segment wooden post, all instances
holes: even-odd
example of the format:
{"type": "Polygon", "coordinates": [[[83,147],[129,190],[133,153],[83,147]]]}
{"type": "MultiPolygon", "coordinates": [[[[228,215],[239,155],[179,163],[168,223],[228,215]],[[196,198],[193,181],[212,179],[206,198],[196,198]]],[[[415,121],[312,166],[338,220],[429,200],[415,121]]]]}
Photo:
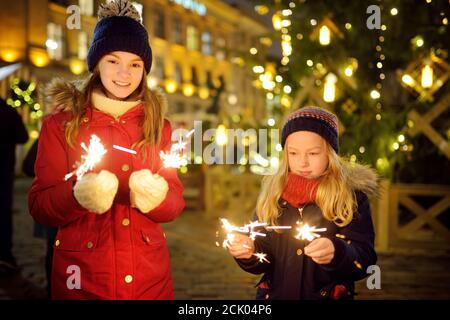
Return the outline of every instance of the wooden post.
{"type": "Polygon", "coordinates": [[[387,180],[382,180],[380,183],[380,197],[377,203],[377,213],[376,234],[378,247],[378,251],[385,252],[389,250],[389,235],[391,226],[389,224],[389,198],[391,181],[387,180]]]}

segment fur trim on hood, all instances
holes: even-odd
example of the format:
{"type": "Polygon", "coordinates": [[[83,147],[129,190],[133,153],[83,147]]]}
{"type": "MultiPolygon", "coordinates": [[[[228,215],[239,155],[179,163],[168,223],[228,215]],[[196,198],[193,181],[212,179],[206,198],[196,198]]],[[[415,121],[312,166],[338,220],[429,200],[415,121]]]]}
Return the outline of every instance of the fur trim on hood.
{"type": "Polygon", "coordinates": [[[347,168],[348,175],[347,176],[347,180],[352,189],[356,191],[360,191],[364,192],[368,196],[377,196],[379,191],[378,175],[374,169],[370,167],[365,165],[359,164],[346,163],[345,165],[347,168]]]}
{"type": "MultiPolygon", "coordinates": [[[[82,93],[84,82],[79,80],[75,81],[69,81],[59,78],[55,78],[46,85],[43,93],[46,110],[46,113],[53,113],[63,111],[71,111],[74,105],[83,103],[83,95],[82,93]]],[[[156,89],[150,89],[155,96],[159,103],[163,108],[163,110],[167,110],[168,104],[166,96],[161,88],[157,87],[156,89]]]]}

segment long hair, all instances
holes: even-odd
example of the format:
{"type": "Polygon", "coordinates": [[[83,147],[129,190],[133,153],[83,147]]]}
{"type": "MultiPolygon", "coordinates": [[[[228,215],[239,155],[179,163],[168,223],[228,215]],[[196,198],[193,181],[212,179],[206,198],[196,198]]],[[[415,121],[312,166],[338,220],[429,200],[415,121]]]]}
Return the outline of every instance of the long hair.
{"type": "MultiPolygon", "coordinates": [[[[142,128],[142,136],[140,140],[136,142],[133,146],[142,150],[144,158],[147,158],[146,146],[156,147],[160,144],[161,134],[164,123],[165,106],[160,102],[152,91],[148,88],[146,80],[146,75],[144,71],[139,87],[131,94],[141,100],[144,105],[144,118],[141,124],[142,128]]],[[[103,88],[97,66],[92,74],[78,84],[78,92],[74,94],[73,103],[71,110],[73,115],[72,119],[67,123],[65,131],[65,136],[68,144],[73,148],[75,144],[76,137],[78,133],[81,122],[87,108],[90,104],[92,94],[95,89],[103,88]]]]}
{"type": "MultiPolygon", "coordinates": [[[[340,157],[328,143],[326,143],[326,150],[328,158],[328,166],[323,175],[319,178],[320,180],[315,199],[316,205],[320,208],[325,219],[333,222],[340,227],[348,225],[352,220],[357,208],[357,203],[355,193],[353,180],[355,180],[354,173],[352,176],[353,167],[362,165],[353,165],[345,159],[340,157]]],[[[274,175],[265,177],[262,182],[261,191],[257,200],[256,211],[259,221],[268,223],[272,225],[276,225],[281,209],[278,203],[286,184],[289,171],[287,149],[286,146],[278,170],[274,175]]],[[[371,185],[368,186],[369,191],[377,189],[375,180],[371,185]]]]}
{"type": "Polygon", "coordinates": [[[272,225],[276,225],[280,210],[281,209],[278,203],[286,184],[289,171],[286,147],[281,160],[277,172],[273,175],[269,175],[264,177],[261,184],[261,191],[257,199],[256,212],[259,221],[268,223],[272,225]]]}
{"type": "Polygon", "coordinates": [[[326,146],[326,150],[328,157],[328,167],[325,173],[322,177],[317,190],[315,202],[322,212],[325,218],[330,221],[341,227],[348,225],[352,221],[354,213],[357,208],[356,196],[349,179],[351,169],[351,164],[343,158],[339,157],[327,142],[326,146]]]}

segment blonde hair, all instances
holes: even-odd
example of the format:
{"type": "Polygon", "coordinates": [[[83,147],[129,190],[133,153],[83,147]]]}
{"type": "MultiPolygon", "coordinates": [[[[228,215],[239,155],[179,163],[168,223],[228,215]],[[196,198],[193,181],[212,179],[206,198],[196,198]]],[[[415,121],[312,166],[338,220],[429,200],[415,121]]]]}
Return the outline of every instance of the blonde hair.
{"type": "MultiPolygon", "coordinates": [[[[328,158],[328,166],[323,175],[319,178],[320,180],[315,199],[316,205],[320,208],[325,219],[333,222],[337,225],[341,227],[348,225],[352,220],[357,207],[355,192],[352,188],[353,183],[352,170],[352,164],[340,157],[328,143],[326,143],[326,150],[328,158]]],[[[286,184],[289,171],[287,148],[285,147],[278,171],[273,175],[264,177],[262,184],[261,191],[257,200],[256,211],[259,221],[273,225],[277,225],[277,219],[280,215],[281,209],[278,203],[286,184]]]]}
{"type": "MultiPolygon", "coordinates": [[[[146,76],[145,71],[139,86],[132,95],[136,95],[137,99],[141,99],[144,105],[144,118],[142,122],[142,136],[140,140],[136,142],[133,146],[141,149],[145,159],[147,156],[145,146],[157,146],[160,142],[162,130],[164,123],[165,106],[159,101],[154,93],[147,87],[146,76]]],[[[91,100],[91,96],[94,90],[99,88],[103,88],[97,66],[92,74],[78,84],[78,88],[73,87],[73,101],[71,109],[73,116],[71,120],[66,124],[65,135],[67,143],[73,148],[75,144],[76,139],[82,119],[91,100]]]]}

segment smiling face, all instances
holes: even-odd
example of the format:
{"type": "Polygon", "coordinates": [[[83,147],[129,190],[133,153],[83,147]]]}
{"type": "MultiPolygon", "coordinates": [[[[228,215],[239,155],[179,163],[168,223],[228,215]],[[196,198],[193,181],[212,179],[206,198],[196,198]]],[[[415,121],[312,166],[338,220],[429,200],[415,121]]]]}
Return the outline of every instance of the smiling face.
{"type": "Polygon", "coordinates": [[[328,157],[326,147],[326,141],[319,135],[313,132],[307,131],[298,131],[291,134],[287,137],[286,144],[288,156],[288,164],[291,172],[309,179],[313,179],[322,175],[326,170],[328,166],[328,157]]]}
{"type": "Polygon", "coordinates": [[[143,79],[144,67],[144,63],[140,57],[132,53],[120,51],[114,51],[102,57],[98,64],[101,81],[106,91],[107,97],[118,100],[124,100],[132,94],[136,90],[143,79]]]}

